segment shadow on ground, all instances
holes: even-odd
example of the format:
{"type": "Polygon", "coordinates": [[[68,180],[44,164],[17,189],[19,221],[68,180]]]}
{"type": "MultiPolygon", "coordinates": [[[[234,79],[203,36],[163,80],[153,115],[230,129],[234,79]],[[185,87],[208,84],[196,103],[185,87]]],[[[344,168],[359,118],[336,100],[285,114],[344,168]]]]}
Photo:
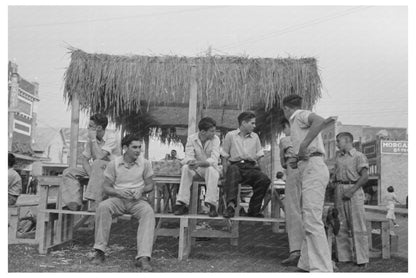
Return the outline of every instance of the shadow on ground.
{"type": "MultiPolygon", "coordinates": [[[[155,272],[291,272],[296,271],[296,267],[284,267],[279,263],[287,256],[288,250],[287,234],[275,234],[271,232],[271,226],[253,222],[253,223],[240,223],[240,238],[238,247],[231,246],[229,239],[213,239],[201,241],[197,241],[188,260],[177,261],[178,240],[172,237],[158,237],[154,246],[152,264],[155,272]]],[[[89,261],[94,254],[92,249],[94,238],[92,230],[80,230],[75,233],[73,242],[68,246],[45,255],[38,254],[37,246],[23,245],[9,245],[9,255],[8,260],[9,272],[136,272],[141,270],[134,266],[134,257],[136,253],[136,237],[137,221],[120,221],[113,225],[105,264],[101,266],[90,265],[89,261]]],[[[408,260],[393,257],[390,261],[379,258],[371,259],[369,266],[365,269],[349,264],[341,265],[339,271],[344,272],[408,272],[408,260]]]]}

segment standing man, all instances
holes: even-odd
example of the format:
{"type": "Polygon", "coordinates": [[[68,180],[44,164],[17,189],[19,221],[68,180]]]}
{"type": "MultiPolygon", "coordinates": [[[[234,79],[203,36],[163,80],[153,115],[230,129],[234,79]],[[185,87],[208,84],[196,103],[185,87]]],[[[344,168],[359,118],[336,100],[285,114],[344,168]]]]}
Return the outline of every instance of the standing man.
{"type": "Polygon", "coordinates": [[[369,253],[368,236],[366,224],[364,204],[365,196],[362,187],[368,182],[368,171],[369,165],[366,156],[353,147],[353,134],[346,132],[341,132],[336,137],[337,146],[339,150],[336,157],[335,174],[336,181],[335,194],[335,205],[339,213],[340,224],[341,223],[339,232],[336,238],[336,244],[338,257],[338,261],[343,262],[349,262],[353,261],[360,266],[365,266],[369,261],[369,253]]]}
{"type": "Polygon", "coordinates": [[[201,119],[198,125],[199,132],[193,134],[188,137],[185,149],[185,158],[180,162],[183,164],[180,184],[179,188],[179,192],[177,196],[176,206],[174,210],[175,215],[187,214],[190,200],[190,188],[194,177],[196,173],[206,181],[207,190],[205,198],[205,203],[210,207],[209,216],[214,217],[218,216],[217,210],[219,193],[218,188],[218,181],[220,176],[220,172],[218,168],[218,163],[220,151],[220,140],[216,134],[216,123],[211,117],[206,117],[201,119]]]}
{"type": "Polygon", "coordinates": [[[125,155],[116,158],[109,163],[104,173],[105,178],[103,186],[104,192],[111,198],[99,203],[95,217],[95,241],[94,248],[96,252],[93,262],[95,264],[102,264],[105,259],[104,253],[108,243],[112,222],[112,218],[126,213],[131,214],[140,221],[137,233],[137,247],[136,266],[141,267],[145,271],[151,271],[150,259],[152,251],[155,223],[155,216],[152,208],[143,195],[152,191],[154,187],[152,166],[150,162],[140,156],[143,143],[142,139],[137,136],[131,134],[124,137],[122,141],[122,147],[125,155]]]}
{"type": "Polygon", "coordinates": [[[290,132],[294,151],[297,155],[297,159],[289,163],[292,168],[298,167],[301,181],[301,204],[302,218],[305,234],[301,249],[301,255],[299,260],[298,267],[303,270],[313,272],[333,272],[330,252],[322,219],[322,215],[324,203],[325,190],[329,180],[329,172],[324,160],[325,150],[320,132],[323,127],[325,122],[323,118],[310,111],[301,109],[302,105],[302,98],[297,95],[289,95],[283,99],[283,108],[285,116],[289,120],[291,129],[290,132]]]}
{"type": "Polygon", "coordinates": [[[108,121],[107,117],[101,114],[95,114],[90,117],[88,128],[88,141],[82,154],[82,164],[83,168],[68,168],[63,173],[63,190],[62,195],[64,204],[71,210],[79,210],[82,204],[81,195],[82,197],[81,187],[79,181],[82,178],[89,178],[87,189],[84,197],[95,201],[95,205],[99,203],[103,198],[103,191],[102,186],[104,179],[103,173],[106,166],[109,161],[119,154],[119,150],[116,141],[115,136],[106,132],[108,121]],[[89,163],[92,159],[92,164],[89,163]]]}
{"type": "Polygon", "coordinates": [[[285,200],[284,198],[286,224],[289,243],[290,254],[288,258],[282,261],[282,264],[287,266],[291,265],[296,266],[300,258],[302,245],[305,235],[302,219],[301,208],[301,182],[298,167],[293,168],[290,164],[294,161],[296,161],[296,154],[294,151],[290,135],[290,126],[289,122],[285,117],[281,123],[285,136],[280,141],[280,148],[281,162],[282,166],[286,171],[285,200]]]}
{"type": "Polygon", "coordinates": [[[262,172],[259,166],[260,160],[264,155],[258,135],[253,132],[256,125],[255,113],[249,112],[243,112],[238,117],[239,128],[227,133],[224,140],[222,154],[226,160],[224,164],[224,171],[226,174],[226,180],[224,188],[226,195],[227,206],[223,216],[227,218],[233,217],[235,213],[235,208],[237,203],[238,187],[238,183],[244,183],[253,187],[253,195],[250,200],[248,212],[248,216],[255,217],[265,217],[260,212],[263,199],[271,182],[269,178],[262,172]]]}
{"type": "Polygon", "coordinates": [[[13,168],[16,162],[15,156],[11,153],[8,153],[8,205],[10,206],[15,204],[19,195],[21,194],[22,190],[22,181],[20,176],[13,168]]]}

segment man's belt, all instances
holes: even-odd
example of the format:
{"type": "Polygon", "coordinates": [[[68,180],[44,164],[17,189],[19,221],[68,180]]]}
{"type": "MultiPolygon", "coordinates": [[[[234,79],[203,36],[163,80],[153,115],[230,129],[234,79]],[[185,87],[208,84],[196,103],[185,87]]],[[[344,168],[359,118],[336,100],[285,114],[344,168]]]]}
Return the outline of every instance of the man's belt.
{"type": "Polygon", "coordinates": [[[337,183],[342,184],[356,184],[356,182],[352,181],[337,181],[337,183]]]}
{"type": "Polygon", "coordinates": [[[312,152],[314,153],[310,153],[309,156],[310,157],[319,157],[317,156],[322,157],[325,155],[323,153],[317,152],[312,152]]]}
{"type": "Polygon", "coordinates": [[[243,163],[252,164],[254,165],[256,163],[255,161],[247,160],[240,160],[238,161],[230,161],[231,164],[235,164],[240,163],[245,164],[243,163]]]}

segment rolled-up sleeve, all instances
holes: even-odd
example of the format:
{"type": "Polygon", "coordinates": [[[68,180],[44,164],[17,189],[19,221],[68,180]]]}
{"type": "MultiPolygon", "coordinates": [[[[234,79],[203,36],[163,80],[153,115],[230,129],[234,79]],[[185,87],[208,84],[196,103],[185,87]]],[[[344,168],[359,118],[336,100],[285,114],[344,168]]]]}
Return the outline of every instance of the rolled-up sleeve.
{"type": "Polygon", "coordinates": [[[116,178],[116,160],[113,160],[109,162],[104,172],[104,177],[111,181],[114,185],[116,178]]]}
{"type": "Polygon", "coordinates": [[[221,149],[220,154],[225,158],[229,158],[230,156],[231,142],[231,138],[232,136],[230,132],[228,133],[227,133],[224,139],[223,145],[221,149]]]}
{"type": "Polygon", "coordinates": [[[297,116],[296,118],[298,121],[300,127],[302,128],[306,128],[310,127],[309,118],[309,116],[313,113],[310,111],[306,110],[302,110],[297,116]]]}
{"type": "Polygon", "coordinates": [[[208,163],[212,166],[213,166],[219,163],[218,162],[220,154],[220,139],[216,136],[215,136],[212,142],[212,146],[211,155],[207,160],[208,163]]]}
{"type": "Polygon", "coordinates": [[[185,157],[181,162],[182,165],[184,165],[188,163],[189,161],[194,160],[195,160],[195,150],[194,145],[193,138],[191,135],[189,138],[188,136],[187,142],[185,148],[185,157]]]}
{"type": "Polygon", "coordinates": [[[357,168],[357,172],[360,173],[363,168],[369,169],[369,165],[367,157],[362,153],[358,153],[357,158],[357,164],[356,162],[357,168]]]}
{"type": "Polygon", "coordinates": [[[143,179],[146,179],[152,177],[154,173],[153,174],[152,166],[151,162],[147,160],[145,160],[143,174],[143,179]]]}

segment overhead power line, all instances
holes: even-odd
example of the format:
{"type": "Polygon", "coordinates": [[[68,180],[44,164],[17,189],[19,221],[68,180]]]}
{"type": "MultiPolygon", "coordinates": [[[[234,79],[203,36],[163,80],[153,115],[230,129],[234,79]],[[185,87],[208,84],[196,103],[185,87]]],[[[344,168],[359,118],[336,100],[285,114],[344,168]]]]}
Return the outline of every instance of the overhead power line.
{"type": "Polygon", "coordinates": [[[238,42],[233,43],[219,47],[221,51],[234,48],[238,46],[245,45],[253,43],[273,37],[275,37],[300,30],[305,28],[338,18],[345,16],[361,11],[365,9],[371,8],[371,6],[361,6],[352,8],[339,12],[334,13],[298,24],[288,26],[278,30],[260,36],[254,37],[238,42]]]}
{"type": "Polygon", "coordinates": [[[33,24],[27,25],[10,26],[9,29],[29,28],[36,27],[52,26],[63,25],[69,25],[73,24],[86,23],[106,21],[123,20],[128,19],[139,18],[159,16],[174,14],[183,13],[189,13],[204,10],[216,8],[220,8],[223,6],[214,6],[212,7],[202,7],[191,9],[187,9],[172,11],[155,13],[139,14],[140,15],[127,16],[113,17],[101,18],[81,20],[66,21],[50,23],[33,24]]]}

